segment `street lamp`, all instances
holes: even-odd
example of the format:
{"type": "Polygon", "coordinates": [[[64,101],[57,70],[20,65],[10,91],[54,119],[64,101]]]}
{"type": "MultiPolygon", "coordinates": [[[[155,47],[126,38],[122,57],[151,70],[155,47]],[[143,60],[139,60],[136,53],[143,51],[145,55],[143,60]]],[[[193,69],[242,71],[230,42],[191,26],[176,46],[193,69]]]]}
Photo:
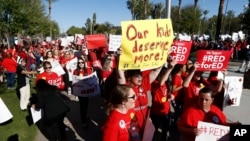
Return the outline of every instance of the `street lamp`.
{"type": "Polygon", "coordinates": [[[171,18],[171,0],[166,0],[166,15],[167,17],[165,18],[171,18]]]}

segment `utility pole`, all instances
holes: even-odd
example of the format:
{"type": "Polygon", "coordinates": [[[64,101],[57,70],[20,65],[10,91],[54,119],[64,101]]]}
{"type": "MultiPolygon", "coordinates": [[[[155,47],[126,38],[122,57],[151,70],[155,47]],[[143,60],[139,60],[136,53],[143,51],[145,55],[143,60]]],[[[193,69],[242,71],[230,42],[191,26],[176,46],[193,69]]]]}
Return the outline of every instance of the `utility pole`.
{"type": "Polygon", "coordinates": [[[171,0],[166,0],[166,15],[167,17],[165,18],[171,18],[171,0]]]}

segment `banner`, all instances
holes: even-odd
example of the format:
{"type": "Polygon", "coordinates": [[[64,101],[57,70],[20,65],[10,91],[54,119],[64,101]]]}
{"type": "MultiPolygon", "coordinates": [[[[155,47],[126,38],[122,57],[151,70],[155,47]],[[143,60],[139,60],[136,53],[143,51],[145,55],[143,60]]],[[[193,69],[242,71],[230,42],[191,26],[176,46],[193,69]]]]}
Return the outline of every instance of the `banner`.
{"type": "Polygon", "coordinates": [[[230,127],[228,126],[220,125],[212,123],[205,122],[199,121],[198,120],[198,124],[197,128],[202,130],[202,133],[200,135],[196,136],[195,141],[228,141],[229,139],[229,133],[230,127]]]}
{"type": "Polygon", "coordinates": [[[225,88],[224,97],[223,107],[228,106],[238,106],[240,105],[240,101],[242,93],[243,85],[243,77],[237,76],[226,76],[224,82],[226,86],[225,88]]]}
{"type": "Polygon", "coordinates": [[[170,19],[157,19],[153,20],[143,20],[129,21],[125,21],[121,23],[122,27],[122,44],[121,42],[122,53],[119,60],[119,69],[123,70],[134,69],[149,69],[159,67],[166,63],[168,53],[171,45],[173,41],[173,33],[172,24],[170,19]]]}
{"type": "Polygon", "coordinates": [[[184,41],[174,41],[173,45],[171,47],[171,51],[168,58],[170,57],[178,62],[176,63],[178,64],[186,64],[187,61],[190,53],[192,42],[184,41]]]}
{"type": "Polygon", "coordinates": [[[120,35],[110,35],[109,38],[109,46],[108,51],[115,51],[113,52],[117,51],[117,50],[121,45],[121,40],[122,36],[120,35]]]}
{"type": "Polygon", "coordinates": [[[13,116],[5,104],[1,98],[0,99],[0,114],[1,112],[0,119],[0,124],[5,122],[13,118],[13,116]]]}
{"type": "Polygon", "coordinates": [[[228,68],[227,67],[231,54],[231,51],[213,50],[198,50],[197,53],[196,63],[197,61],[199,64],[197,71],[221,71],[228,68]]]}
{"type": "Polygon", "coordinates": [[[85,97],[89,97],[93,96],[98,95],[101,93],[100,88],[99,82],[96,72],[95,72],[90,75],[85,77],[81,77],[79,76],[73,75],[72,88],[73,86],[73,94],[78,96],[85,97]]]}
{"type": "Polygon", "coordinates": [[[97,34],[93,35],[86,35],[86,45],[88,49],[96,49],[102,47],[107,47],[107,43],[106,36],[103,34],[97,34]]]}

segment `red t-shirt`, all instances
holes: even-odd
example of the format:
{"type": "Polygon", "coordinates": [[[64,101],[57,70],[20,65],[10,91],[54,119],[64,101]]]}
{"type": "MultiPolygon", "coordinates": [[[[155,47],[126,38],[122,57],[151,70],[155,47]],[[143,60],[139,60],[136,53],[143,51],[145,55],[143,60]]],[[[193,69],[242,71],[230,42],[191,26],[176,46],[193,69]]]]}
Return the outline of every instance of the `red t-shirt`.
{"type": "MultiPolygon", "coordinates": [[[[196,105],[192,106],[185,111],[184,112],[181,116],[179,121],[178,124],[179,127],[184,127],[197,128],[198,124],[198,121],[201,121],[213,123],[223,125],[227,124],[226,123],[226,117],[222,111],[220,109],[213,105],[211,105],[210,111],[207,113],[206,113],[201,109],[197,106],[199,105],[196,105]]],[[[186,140],[187,141],[193,141],[195,140],[195,136],[193,135],[184,135],[184,137],[186,140]]]]}
{"type": "MultiPolygon", "coordinates": [[[[180,75],[175,74],[173,77],[172,81],[172,85],[178,87],[182,86],[183,82],[182,76],[180,75]]],[[[175,97],[176,98],[179,92],[180,91],[174,91],[176,92],[172,92],[172,93],[175,97]]]]}
{"type": "Polygon", "coordinates": [[[129,141],[129,130],[131,123],[132,120],[134,120],[134,109],[130,110],[125,114],[123,114],[115,110],[111,111],[111,112],[108,118],[104,124],[104,125],[102,128],[103,134],[102,141],[129,141]]]}
{"type": "Polygon", "coordinates": [[[152,106],[150,111],[152,114],[161,115],[166,115],[168,114],[170,109],[170,105],[167,97],[167,89],[166,84],[163,84],[161,87],[159,81],[154,81],[152,84],[152,90],[151,88],[152,94],[152,106]]]}
{"type": "Polygon", "coordinates": [[[2,64],[3,68],[5,68],[7,72],[16,73],[16,69],[18,64],[17,63],[14,59],[15,58],[4,58],[2,64]]]}
{"type": "Polygon", "coordinates": [[[87,76],[93,73],[92,69],[90,68],[86,68],[86,70],[81,69],[83,70],[77,70],[79,69],[74,70],[73,74],[79,76],[87,76]]]}
{"type": "Polygon", "coordinates": [[[64,85],[63,81],[62,76],[58,76],[57,73],[53,72],[49,73],[45,72],[41,72],[43,73],[38,74],[36,78],[36,81],[34,82],[37,82],[37,80],[42,79],[46,80],[50,85],[58,86],[57,87],[61,90],[62,88],[63,90],[65,86],[64,85]]]}
{"type": "Polygon", "coordinates": [[[108,78],[108,76],[113,72],[111,71],[102,70],[101,73],[102,79],[103,79],[106,78],[104,79],[108,78]]]}
{"type": "Polygon", "coordinates": [[[144,71],[143,73],[142,71],[142,76],[143,80],[142,81],[142,85],[140,86],[134,86],[133,89],[136,95],[135,106],[135,112],[137,119],[139,128],[143,129],[142,128],[143,126],[143,122],[147,115],[148,107],[148,98],[147,93],[150,92],[151,88],[150,80],[149,79],[149,75],[148,71],[144,71]]]}

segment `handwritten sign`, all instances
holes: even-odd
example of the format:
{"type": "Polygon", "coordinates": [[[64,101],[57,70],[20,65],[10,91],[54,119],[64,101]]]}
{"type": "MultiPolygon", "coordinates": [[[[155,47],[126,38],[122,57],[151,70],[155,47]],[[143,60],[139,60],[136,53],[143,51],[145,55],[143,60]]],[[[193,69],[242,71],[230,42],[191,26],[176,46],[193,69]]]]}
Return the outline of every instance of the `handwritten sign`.
{"type": "Polygon", "coordinates": [[[199,71],[220,71],[227,68],[228,62],[230,58],[231,54],[231,51],[212,50],[211,50],[198,50],[197,53],[197,58],[196,62],[200,63],[197,69],[199,71]]]}
{"type": "Polygon", "coordinates": [[[93,35],[86,35],[86,45],[88,49],[96,49],[100,47],[107,47],[107,43],[106,36],[103,34],[97,34],[93,35]]]}
{"type": "Polygon", "coordinates": [[[219,141],[217,140],[224,141],[222,140],[228,141],[229,139],[227,135],[228,133],[229,135],[229,126],[220,125],[206,122],[198,121],[198,125],[197,128],[202,130],[202,133],[200,135],[196,136],[195,141],[219,141]]]}
{"type": "Polygon", "coordinates": [[[187,41],[175,41],[171,47],[171,53],[169,54],[169,58],[170,57],[177,61],[178,64],[186,64],[187,61],[189,56],[192,43],[187,41]]]}
{"type": "Polygon", "coordinates": [[[73,86],[72,84],[73,88],[73,94],[78,96],[85,97],[89,97],[93,96],[98,95],[102,92],[100,92],[100,87],[98,79],[96,72],[92,73],[92,74],[85,77],[84,77],[73,75],[73,86]]]}
{"type": "Polygon", "coordinates": [[[117,50],[121,45],[121,40],[122,36],[120,35],[110,35],[109,38],[109,49],[107,50],[112,51],[117,51],[117,50]]]}
{"type": "Polygon", "coordinates": [[[240,105],[240,101],[242,93],[243,85],[243,77],[237,76],[226,76],[224,82],[226,86],[224,94],[224,101],[223,105],[225,105],[222,107],[229,106],[238,106],[240,105]]]}
{"type": "Polygon", "coordinates": [[[125,70],[132,69],[146,69],[155,68],[161,66],[166,62],[168,53],[171,45],[173,41],[173,35],[172,24],[170,19],[158,19],[156,20],[145,20],[129,21],[125,21],[121,23],[122,27],[122,41],[121,45],[122,51],[119,62],[119,69],[125,70]]]}

